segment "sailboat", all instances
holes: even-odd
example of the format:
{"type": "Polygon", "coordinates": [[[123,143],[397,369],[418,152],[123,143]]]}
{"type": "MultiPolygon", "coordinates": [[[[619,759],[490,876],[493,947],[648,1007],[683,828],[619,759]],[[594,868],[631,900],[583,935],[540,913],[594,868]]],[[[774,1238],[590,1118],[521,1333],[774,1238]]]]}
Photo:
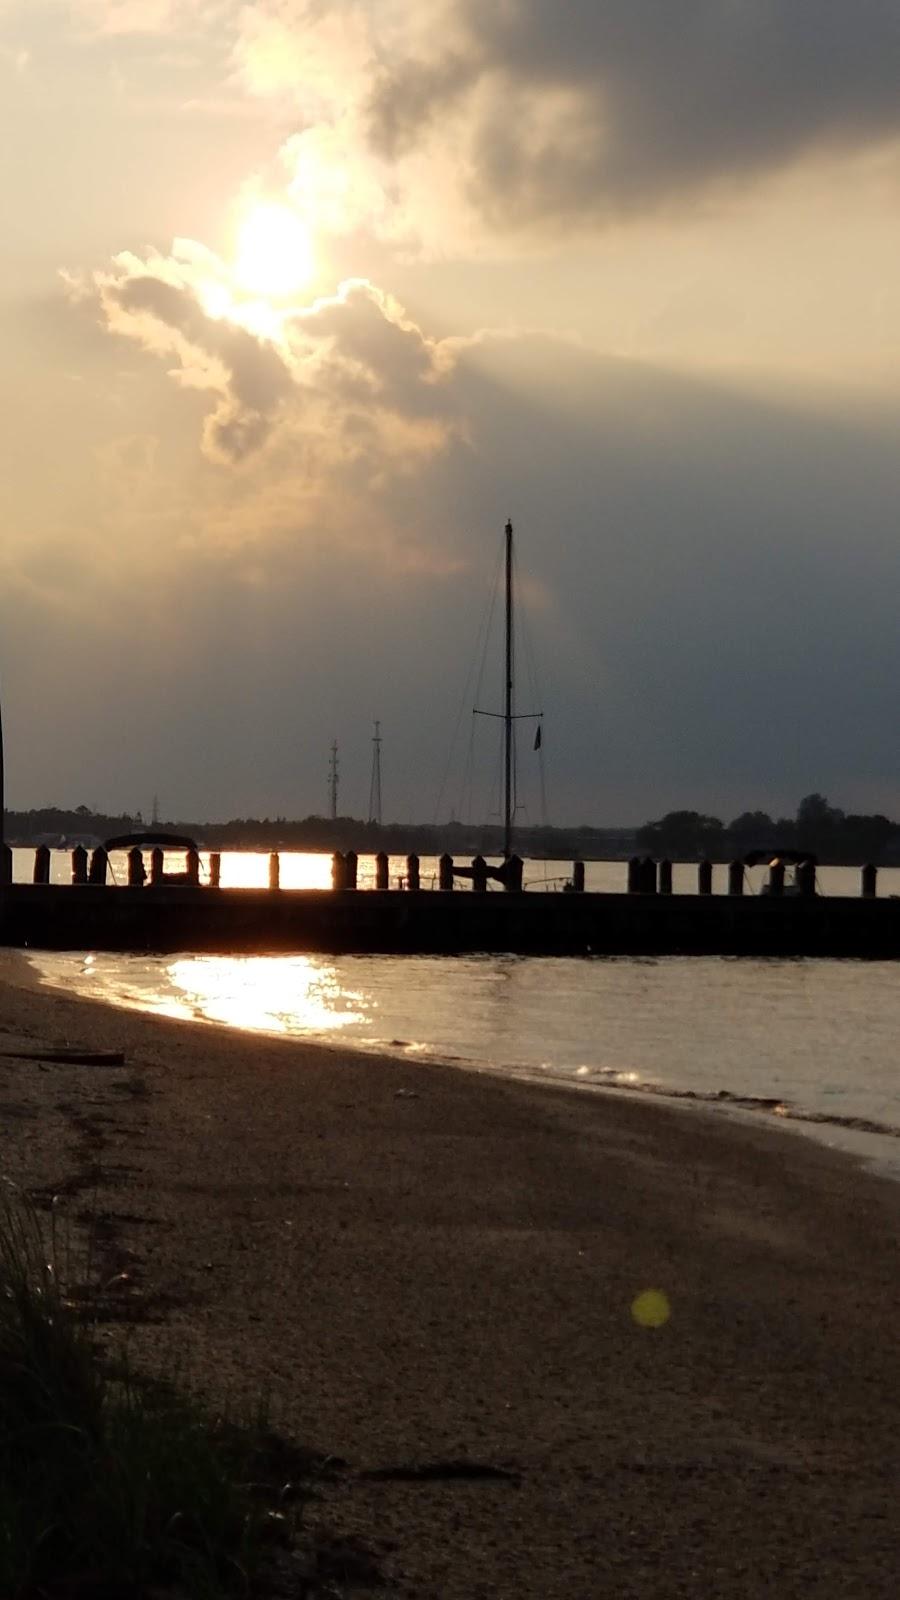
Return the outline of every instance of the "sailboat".
{"type": "Polygon", "coordinates": [[[515,661],[513,575],[513,547],[514,533],[512,521],[508,519],[505,526],[504,576],[505,606],[504,653],[504,708],[502,712],[485,711],[474,707],[474,715],[493,717],[503,720],[503,867],[487,869],[487,874],[509,887],[521,885],[521,864],[514,851],[516,792],[514,725],[517,721],[538,721],[534,749],[541,749],[543,712],[516,712],[514,696],[515,661]]]}

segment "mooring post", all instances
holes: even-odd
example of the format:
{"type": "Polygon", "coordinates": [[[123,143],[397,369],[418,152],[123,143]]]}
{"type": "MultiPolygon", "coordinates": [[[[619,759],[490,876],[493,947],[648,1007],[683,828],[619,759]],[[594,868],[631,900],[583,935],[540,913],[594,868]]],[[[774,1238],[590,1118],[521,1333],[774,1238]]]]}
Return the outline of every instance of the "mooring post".
{"type": "Polygon", "coordinates": [[[13,860],[11,847],[4,841],[0,841],[0,885],[8,885],[12,883],[12,872],[13,860]]]}
{"type": "Polygon", "coordinates": [[[418,854],[411,854],[407,856],[407,888],[411,891],[418,891],[420,888],[420,860],[418,854]]]}
{"type": "Polygon", "coordinates": [[[381,851],[376,854],[375,861],[375,886],[377,890],[387,890],[389,886],[389,859],[386,852],[381,851]]]}
{"type": "Polygon", "coordinates": [[[472,885],[473,891],[482,893],[487,891],[487,865],[485,859],[481,854],[472,859],[472,885]]]}
{"type": "Polygon", "coordinates": [[[349,890],[357,890],[358,865],[358,855],[354,850],[348,850],[345,856],[345,882],[344,887],[349,890]]]}
{"type": "Polygon", "coordinates": [[[641,884],[642,863],[640,858],[634,856],[627,861],[627,893],[632,894],[640,892],[641,884]]]}
{"type": "Polygon", "coordinates": [[[446,853],[439,857],[439,888],[443,891],[452,891],[454,887],[453,857],[446,853]]]}
{"type": "Polygon", "coordinates": [[[186,868],[187,878],[189,885],[197,887],[200,881],[200,860],[199,851],[195,848],[189,848],[186,853],[186,868]]]}
{"type": "Polygon", "coordinates": [[[73,885],[83,885],[87,883],[87,876],[88,856],[86,848],[82,845],[78,845],[73,848],[71,855],[71,880],[73,885]]]}
{"type": "Polygon", "coordinates": [[[583,860],[574,860],[572,867],[572,874],[571,887],[573,892],[583,893],[585,886],[585,865],[583,860]]]}
{"type": "Polygon", "coordinates": [[[877,868],[873,863],[868,863],[863,866],[861,874],[861,892],[863,897],[874,898],[877,894],[877,868]]]}
{"type": "Polygon", "coordinates": [[[278,851],[274,851],[269,854],[268,875],[268,886],[270,891],[277,891],[280,887],[280,859],[278,851]]]}
{"type": "Polygon", "coordinates": [[[157,887],[163,884],[164,868],[164,853],[162,847],[156,846],[151,853],[150,883],[152,887],[157,887]]]}
{"type": "Polygon", "coordinates": [[[713,869],[711,861],[704,859],[698,863],[698,894],[702,896],[708,896],[712,894],[712,885],[713,869]]]}
{"type": "Polygon", "coordinates": [[[640,878],[640,889],[642,893],[654,895],[657,893],[657,865],[654,859],[648,856],[641,861],[640,878]]]}
{"type": "Polygon", "coordinates": [[[221,856],[219,852],[212,852],[209,857],[209,886],[218,889],[220,886],[221,870],[221,856]]]}
{"type": "Polygon", "coordinates": [[[658,873],[658,891],[660,895],[671,896],[673,888],[672,877],[672,864],[669,859],[665,858],[659,862],[658,873]]]}
{"type": "Polygon", "coordinates": [[[783,896],[785,873],[785,866],[783,861],[777,859],[771,862],[769,872],[769,895],[775,897],[783,896]]]}
{"type": "Polygon", "coordinates": [[[728,896],[742,896],[744,891],[744,864],[742,860],[736,859],[730,862],[728,866],[728,896]]]}
{"type": "Polygon", "coordinates": [[[90,860],[89,869],[89,884],[105,886],[107,878],[108,858],[106,850],[101,846],[93,850],[90,860]]]}
{"type": "Polygon", "coordinates": [[[346,864],[343,852],[335,851],[332,857],[332,888],[336,891],[343,890],[346,886],[346,864]]]}
{"type": "Polygon", "coordinates": [[[797,865],[796,876],[797,887],[801,896],[814,896],[816,891],[816,863],[811,860],[804,860],[797,865]]]}
{"type": "Polygon", "coordinates": [[[36,848],[34,857],[33,880],[34,884],[48,884],[50,873],[50,850],[45,844],[36,848]]]}
{"type": "Polygon", "coordinates": [[[146,878],[146,873],[143,860],[143,853],[140,847],[134,846],[128,851],[127,860],[127,882],[129,887],[142,887],[146,878]]]}
{"type": "Polygon", "coordinates": [[[522,892],[524,864],[522,858],[514,854],[508,858],[506,864],[505,889],[509,892],[522,892]]]}

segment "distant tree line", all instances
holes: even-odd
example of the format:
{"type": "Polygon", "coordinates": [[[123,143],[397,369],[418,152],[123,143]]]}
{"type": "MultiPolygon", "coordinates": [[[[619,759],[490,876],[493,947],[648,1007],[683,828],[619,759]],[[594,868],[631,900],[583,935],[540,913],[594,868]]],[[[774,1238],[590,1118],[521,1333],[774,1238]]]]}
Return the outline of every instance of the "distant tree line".
{"type": "Polygon", "coordinates": [[[900,825],[881,814],[867,815],[847,813],[833,806],[819,792],[806,796],[800,803],[795,817],[773,819],[765,810],[746,811],[727,824],[717,818],[689,810],[672,812],[639,828],[636,841],[639,852],[674,860],[708,859],[720,862],[742,857],[754,849],[789,849],[811,852],[820,862],[835,864],[900,864],[900,825]]]}
{"type": "MultiPolygon", "coordinates": [[[[351,817],[325,818],[316,815],[299,820],[279,818],[238,818],[222,823],[174,821],[153,825],[153,832],[189,834],[209,849],[348,851],[371,853],[437,855],[447,852],[457,857],[501,854],[503,833],[499,825],[475,826],[457,822],[436,825],[418,824],[376,824],[351,817]]],[[[21,845],[70,843],[81,839],[91,842],[149,828],[140,813],[112,816],[82,806],[72,809],[53,807],[6,813],[6,836],[10,843],[21,845]]],[[[517,828],[514,845],[522,855],[554,859],[624,859],[635,850],[635,830],[583,827],[571,828],[517,828]]]]}

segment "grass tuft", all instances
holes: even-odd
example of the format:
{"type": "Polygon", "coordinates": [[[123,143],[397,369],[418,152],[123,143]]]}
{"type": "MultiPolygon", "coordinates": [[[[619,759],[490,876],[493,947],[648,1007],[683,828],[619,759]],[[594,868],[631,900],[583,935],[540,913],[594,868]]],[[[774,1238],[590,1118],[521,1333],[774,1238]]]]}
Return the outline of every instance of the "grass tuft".
{"type": "Polygon", "coordinates": [[[35,1210],[15,1187],[0,1183],[0,1593],[8,1600],[35,1600],[39,1596],[158,1592],[161,1586],[198,1600],[249,1592],[268,1540],[286,1526],[274,1494],[260,1493],[258,1451],[252,1435],[239,1428],[214,1424],[190,1401],[160,1386],[136,1382],[125,1368],[111,1378],[97,1365],[90,1326],[67,1304],[35,1210]]]}

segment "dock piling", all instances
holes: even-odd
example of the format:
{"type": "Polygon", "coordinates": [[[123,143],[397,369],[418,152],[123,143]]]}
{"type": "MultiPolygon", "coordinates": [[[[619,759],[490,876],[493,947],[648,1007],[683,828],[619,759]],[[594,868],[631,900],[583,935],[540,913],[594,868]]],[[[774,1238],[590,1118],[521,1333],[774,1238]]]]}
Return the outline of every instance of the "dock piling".
{"type": "Polygon", "coordinates": [[[441,891],[451,892],[454,887],[454,866],[453,857],[447,853],[443,853],[439,859],[439,887],[441,891]]]}
{"type": "Polygon", "coordinates": [[[506,871],[504,883],[504,888],[509,892],[522,892],[524,863],[521,857],[514,854],[507,859],[506,866],[506,871]]]}
{"type": "Polygon", "coordinates": [[[50,849],[45,845],[41,845],[36,848],[34,857],[33,880],[34,884],[48,884],[50,876],[50,849]]]}
{"type": "Polygon", "coordinates": [[[164,853],[161,847],[157,846],[152,849],[151,857],[150,883],[152,887],[157,887],[161,885],[163,881],[164,867],[164,853]]]}
{"type": "Polygon", "coordinates": [[[10,846],[4,841],[0,845],[0,885],[7,885],[12,883],[12,851],[10,846]]]}
{"type": "Polygon", "coordinates": [[[673,893],[672,870],[672,862],[668,859],[664,859],[660,861],[658,871],[658,891],[660,895],[665,895],[669,896],[673,893]]]}
{"type": "Polygon", "coordinates": [[[804,860],[797,865],[796,880],[799,893],[803,896],[814,896],[816,891],[816,863],[812,860],[804,860]]]}
{"type": "Polygon", "coordinates": [[[88,873],[89,884],[102,886],[106,884],[107,879],[108,857],[107,851],[100,845],[91,854],[88,873]]]}
{"type": "Polygon", "coordinates": [[[703,858],[698,864],[698,894],[702,896],[710,896],[712,892],[712,880],[713,874],[712,861],[703,858]]]}
{"type": "Polygon", "coordinates": [[[742,896],[744,891],[744,861],[738,859],[730,862],[728,868],[728,896],[742,896]]]}
{"type": "Polygon", "coordinates": [[[221,868],[221,856],[219,852],[212,852],[209,857],[209,886],[216,889],[220,888],[221,868]]]}
{"type": "Polygon", "coordinates": [[[197,848],[189,848],[186,853],[186,865],[187,881],[191,886],[198,887],[200,880],[200,857],[197,848]]]}
{"type": "Polygon", "coordinates": [[[783,897],[785,874],[785,865],[783,861],[777,859],[772,861],[770,865],[768,891],[771,897],[783,897]]]}
{"type": "Polygon", "coordinates": [[[87,851],[83,845],[78,845],[73,848],[71,855],[71,866],[72,870],[71,879],[73,885],[83,885],[87,883],[88,856],[87,851]]]}
{"type": "Polygon", "coordinates": [[[332,888],[336,891],[343,890],[346,886],[346,864],[343,852],[335,851],[332,857],[332,888]]]}
{"type": "Polygon", "coordinates": [[[420,860],[418,854],[410,854],[407,858],[407,886],[409,890],[414,892],[420,890],[420,860]]]}
{"type": "Polygon", "coordinates": [[[481,894],[487,891],[487,864],[484,857],[479,854],[472,861],[472,890],[481,894]]]}
{"type": "Polygon", "coordinates": [[[583,893],[585,888],[585,862],[579,859],[573,861],[571,886],[573,892],[583,893]]]}
{"type": "Polygon", "coordinates": [[[375,886],[377,890],[387,890],[389,886],[389,859],[386,852],[381,851],[376,854],[375,861],[375,886]]]}
{"type": "Polygon", "coordinates": [[[876,866],[870,862],[862,866],[861,877],[861,895],[866,898],[875,898],[877,894],[877,881],[878,871],[876,866]]]}
{"type": "Polygon", "coordinates": [[[354,850],[348,850],[345,856],[345,878],[344,887],[348,890],[356,891],[357,887],[358,871],[358,855],[354,850]]]}
{"type": "Polygon", "coordinates": [[[143,853],[140,847],[134,846],[128,851],[127,860],[127,882],[129,887],[142,887],[146,878],[146,873],[143,860],[143,853]]]}
{"type": "Polygon", "coordinates": [[[641,885],[640,881],[641,877],[641,859],[635,856],[629,859],[627,865],[627,893],[632,894],[639,892],[641,885]]]}
{"type": "Polygon", "coordinates": [[[270,891],[277,891],[280,887],[280,859],[278,851],[274,851],[269,854],[268,875],[268,886],[270,891]]]}

